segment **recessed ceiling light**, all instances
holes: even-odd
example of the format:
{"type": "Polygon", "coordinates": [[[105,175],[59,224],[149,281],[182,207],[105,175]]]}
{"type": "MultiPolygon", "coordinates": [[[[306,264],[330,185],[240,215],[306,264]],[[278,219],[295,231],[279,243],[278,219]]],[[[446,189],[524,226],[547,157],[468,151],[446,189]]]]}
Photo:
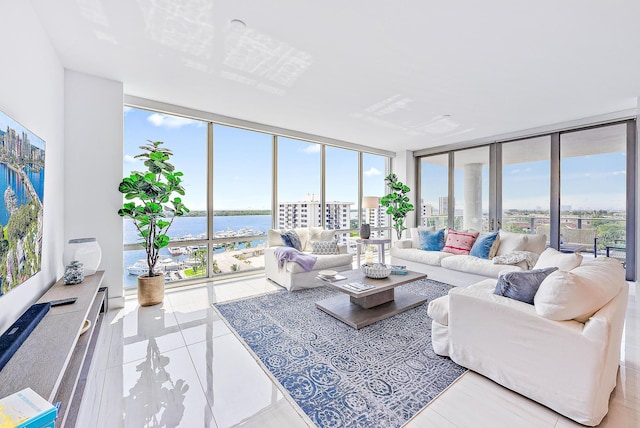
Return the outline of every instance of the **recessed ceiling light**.
{"type": "Polygon", "coordinates": [[[230,27],[237,29],[242,29],[246,28],[246,23],[243,21],[239,19],[232,19],[229,23],[230,27]]]}

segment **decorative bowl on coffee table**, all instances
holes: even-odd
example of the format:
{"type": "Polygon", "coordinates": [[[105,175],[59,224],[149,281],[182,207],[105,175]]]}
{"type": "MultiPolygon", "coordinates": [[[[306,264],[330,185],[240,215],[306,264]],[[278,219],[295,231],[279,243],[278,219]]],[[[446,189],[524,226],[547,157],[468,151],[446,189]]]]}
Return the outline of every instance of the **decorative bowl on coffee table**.
{"type": "Polygon", "coordinates": [[[363,274],[369,278],[376,279],[380,279],[387,278],[390,274],[392,270],[391,268],[384,264],[378,263],[373,264],[363,264],[361,267],[363,274]]]}

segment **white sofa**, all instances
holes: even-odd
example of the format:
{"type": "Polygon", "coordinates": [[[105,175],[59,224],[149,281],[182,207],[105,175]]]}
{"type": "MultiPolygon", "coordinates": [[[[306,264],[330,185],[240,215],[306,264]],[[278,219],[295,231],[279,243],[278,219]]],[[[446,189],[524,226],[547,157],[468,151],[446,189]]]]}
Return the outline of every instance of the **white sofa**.
{"type": "MultiPolygon", "coordinates": [[[[352,270],[353,256],[347,253],[346,245],[337,245],[341,254],[325,255],[315,255],[317,259],[311,271],[307,272],[298,263],[285,262],[283,268],[279,268],[275,252],[276,248],[284,245],[281,238],[282,231],[271,229],[268,233],[268,246],[265,250],[265,274],[266,278],[291,291],[307,288],[313,288],[323,285],[322,281],[315,279],[319,271],[327,269],[338,271],[352,270]]],[[[329,241],[335,239],[336,230],[326,230],[316,227],[300,228],[292,229],[299,235],[303,252],[312,253],[312,241],[329,241]]]]}
{"type": "MultiPolygon", "coordinates": [[[[493,294],[498,280],[488,279],[467,287],[455,287],[447,295],[429,303],[428,313],[432,320],[432,341],[434,350],[437,354],[450,357],[454,362],[479,373],[508,388],[534,400],[582,424],[592,426],[599,424],[608,411],[609,397],[615,386],[620,356],[620,348],[628,295],[628,287],[621,264],[606,258],[598,258],[585,263],[569,272],[557,271],[546,278],[536,293],[534,305],[493,294]],[[603,305],[591,315],[590,309],[584,319],[551,320],[544,307],[555,299],[559,300],[558,307],[584,304],[584,300],[591,302],[592,308],[603,305]],[[594,290],[571,283],[571,278],[581,275],[601,290],[594,290]],[[603,292],[609,296],[600,296],[603,292]]],[[[552,315],[556,319],[564,317],[552,315]]]]}
{"type": "MultiPolygon", "coordinates": [[[[458,286],[466,286],[488,278],[497,278],[500,273],[527,270],[525,262],[514,265],[494,264],[493,260],[483,259],[468,255],[454,255],[448,252],[436,251],[424,251],[419,248],[418,228],[410,228],[409,233],[410,238],[397,241],[390,250],[391,263],[395,265],[405,265],[408,269],[428,274],[430,279],[458,286]]],[[[501,231],[497,255],[505,255],[514,251],[526,251],[541,254],[546,245],[546,235],[540,234],[519,234],[501,231]]]]}

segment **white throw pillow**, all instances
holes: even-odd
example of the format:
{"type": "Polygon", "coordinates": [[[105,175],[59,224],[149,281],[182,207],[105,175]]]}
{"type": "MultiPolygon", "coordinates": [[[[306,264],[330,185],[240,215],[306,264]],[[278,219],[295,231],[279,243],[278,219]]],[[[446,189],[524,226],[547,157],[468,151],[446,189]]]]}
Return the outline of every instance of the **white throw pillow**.
{"type": "Polygon", "coordinates": [[[412,242],[412,248],[420,248],[419,235],[418,231],[421,230],[432,231],[436,231],[436,229],[433,225],[432,227],[421,226],[417,228],[410,228],[410,235],[412,242]]]}
{"type": "Polygon", "coordinates": [[[502,230],[501,229],[499,233],[500,239],[500,243],[496,255],[500,256],[512,253],[515,251],[524,251],[526,247],[527,243],[527,235],[509,232],[502,230]]]}
{"type": "Polygon", "coordinates": [[[527,236],[527,243],[524,251],[534,252],[532,253],[541,254],[545,250],[547,239],[545,234],[531,234],[527,236]]]}
{"type": "Polygon", "coordinates": [[[563,271],[557,271],[549,275],[541,284],[534,298],[534,304],[537,314],[546,318],[558,321],[574,319],[584,323],[594,314],[616,296],[625,280],[624,270],[618,261],[605,258],[599,258],[582,265],[569,272],[563,271]]]}
{"type": "Polygon", "coordinates": [[[569,271],[579,266],[583,259],[582,255],[575,253],[563,253],[552,248],[548,248],[540,254],[540,256],[533,269],[542,269],[550,267],[558,267],[558,270],[569,271]]]}

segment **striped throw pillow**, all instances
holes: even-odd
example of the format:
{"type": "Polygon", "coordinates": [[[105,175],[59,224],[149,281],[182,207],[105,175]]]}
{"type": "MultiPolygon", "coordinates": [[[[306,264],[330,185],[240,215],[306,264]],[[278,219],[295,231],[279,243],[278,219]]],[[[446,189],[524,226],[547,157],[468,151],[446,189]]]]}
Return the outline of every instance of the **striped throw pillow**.
{"type": "Polygon", "coordinates": [[[449,229],[445,245],[442,251],[458,255],[468,255],[475,241],[479,234],[479,232],[460,232],[453,229],[449,229]]]}

